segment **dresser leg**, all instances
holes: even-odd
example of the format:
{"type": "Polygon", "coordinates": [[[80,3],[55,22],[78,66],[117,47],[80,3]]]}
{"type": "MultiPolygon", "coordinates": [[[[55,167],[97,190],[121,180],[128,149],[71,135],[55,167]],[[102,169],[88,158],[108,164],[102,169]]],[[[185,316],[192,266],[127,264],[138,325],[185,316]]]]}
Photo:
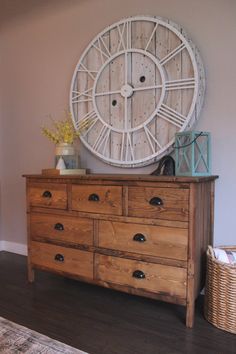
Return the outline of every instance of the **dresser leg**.
{"type": "Polygon", "coordinates": [[[192,301],[187,304],[186,313],[186,327],[191,328],[193,327],[194,323],[195,304],[195,301],[192,301]]]}
{"type": "Polygon", "coordinates": [[[34,282],[35,276],[35,272],[31,266],[28,266],[28,280],[30,283],[34,282]]]}

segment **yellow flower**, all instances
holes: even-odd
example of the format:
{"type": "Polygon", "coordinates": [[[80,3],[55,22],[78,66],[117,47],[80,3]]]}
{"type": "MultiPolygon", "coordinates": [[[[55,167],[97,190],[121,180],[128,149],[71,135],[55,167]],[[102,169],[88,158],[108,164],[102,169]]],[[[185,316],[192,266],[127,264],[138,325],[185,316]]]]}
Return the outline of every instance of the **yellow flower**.
{"type": "Polygon", "coordinates": [[[53,129],[49,129],[45,127],[41,127],[42,133],[42,134],[55,144],[64,143],[72,144],[73,143],[75,139],[77,139],[84,130],[88,129],[91,124],[92,124],[93,120],[86,118],[80,121],[77,132],[75,129],[71,118],[71,113],[67,111],[65,111],[65,113],[66,119],[61,121],[55,121],[55,120],[51,118],[53,126],[53,129]]]}

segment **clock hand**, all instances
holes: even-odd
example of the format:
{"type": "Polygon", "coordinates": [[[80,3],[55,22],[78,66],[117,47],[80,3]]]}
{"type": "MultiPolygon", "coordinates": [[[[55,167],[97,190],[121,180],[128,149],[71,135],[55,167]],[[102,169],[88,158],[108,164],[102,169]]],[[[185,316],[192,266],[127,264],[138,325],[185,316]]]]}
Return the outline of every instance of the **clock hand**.
{"type": "Polygon", "coordinates": [[[121,94],[121,90],[117,90],[116,91],[112,91],[102,92],[96,93],[94,94],[97,98],[97,96],[102,96],[116,94],[121,94]]]}
{"type": "MultiPolygon", "coordinates": [[[[125,130],[127,130],[127,126],[128,112],[128,106],[127,97],[124,97],[124,114],[125,118],[124,125],[125,130]]],[[[125,85],[127,85],[128,81],[128,54],[126,50],[125,55],[125,85]]]]}

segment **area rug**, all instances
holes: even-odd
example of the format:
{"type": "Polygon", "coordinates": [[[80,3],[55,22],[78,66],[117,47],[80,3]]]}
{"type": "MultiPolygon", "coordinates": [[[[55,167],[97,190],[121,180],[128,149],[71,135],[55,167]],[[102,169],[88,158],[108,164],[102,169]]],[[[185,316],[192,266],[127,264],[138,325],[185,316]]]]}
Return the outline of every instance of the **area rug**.
{"type": "Polygon", "coordinates": [[[0,317],[0,353],[9,354],[27,353],[28,354],[56,354],[60,353],[67,354],[86,354],[86,353],[55,340],[22,326],[12,322],[0,317]]]}

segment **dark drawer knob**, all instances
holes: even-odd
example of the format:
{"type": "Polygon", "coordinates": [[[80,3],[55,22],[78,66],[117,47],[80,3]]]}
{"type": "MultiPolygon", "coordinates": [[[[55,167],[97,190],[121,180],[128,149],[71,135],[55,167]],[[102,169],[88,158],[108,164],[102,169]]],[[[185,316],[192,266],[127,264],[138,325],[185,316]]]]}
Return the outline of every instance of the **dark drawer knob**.
{"type": "Polygon", "coordinates": [[[43,192],[42,196],[45,198],[51,198],[52,197],[52,193],[49,191],[47,190],[43,192]]]}
{"type": "Polygon", "coordinates": [[[135,278],[140,279],[144,279],[145,277],[144,271],[143,273],[141,270],[136,270],[134,271],[132,276],[135,278]]]}
{"type": "Polygon", "coordinates": [[[56,262],[57,261],[60,262],[64,262],[64,256],[61,254],[56,254],[54,258],[56,262]]]}
{"type": "Polygon", "coordinates": [[[143,234],[139,233],[138,233],[134,235],[133,240],[133,241],[140,242],[145,242],[146,240],[145,236],[143,234]]]}
{"type": "Polygon", "coordinates": [[[155,206],[159,206],[163,205],[163,202],[161,198],[157,197],[154,197],[150,199],[149,204],[155,206]]]}
{"type": "Polygon", "coordinates": [[[63,231],[64,229],[64,228],[63,224],[59,223],[57,223],[54,225],[54,229],[58,231],[63,231]]]}
{"type": "Polygon", "coordinates": [[[90,194],[88,198],[89,202],[90,201],[98,202],[99,200],[99,196],[97,194],[93,193],[94,194],[90,194]]]}

